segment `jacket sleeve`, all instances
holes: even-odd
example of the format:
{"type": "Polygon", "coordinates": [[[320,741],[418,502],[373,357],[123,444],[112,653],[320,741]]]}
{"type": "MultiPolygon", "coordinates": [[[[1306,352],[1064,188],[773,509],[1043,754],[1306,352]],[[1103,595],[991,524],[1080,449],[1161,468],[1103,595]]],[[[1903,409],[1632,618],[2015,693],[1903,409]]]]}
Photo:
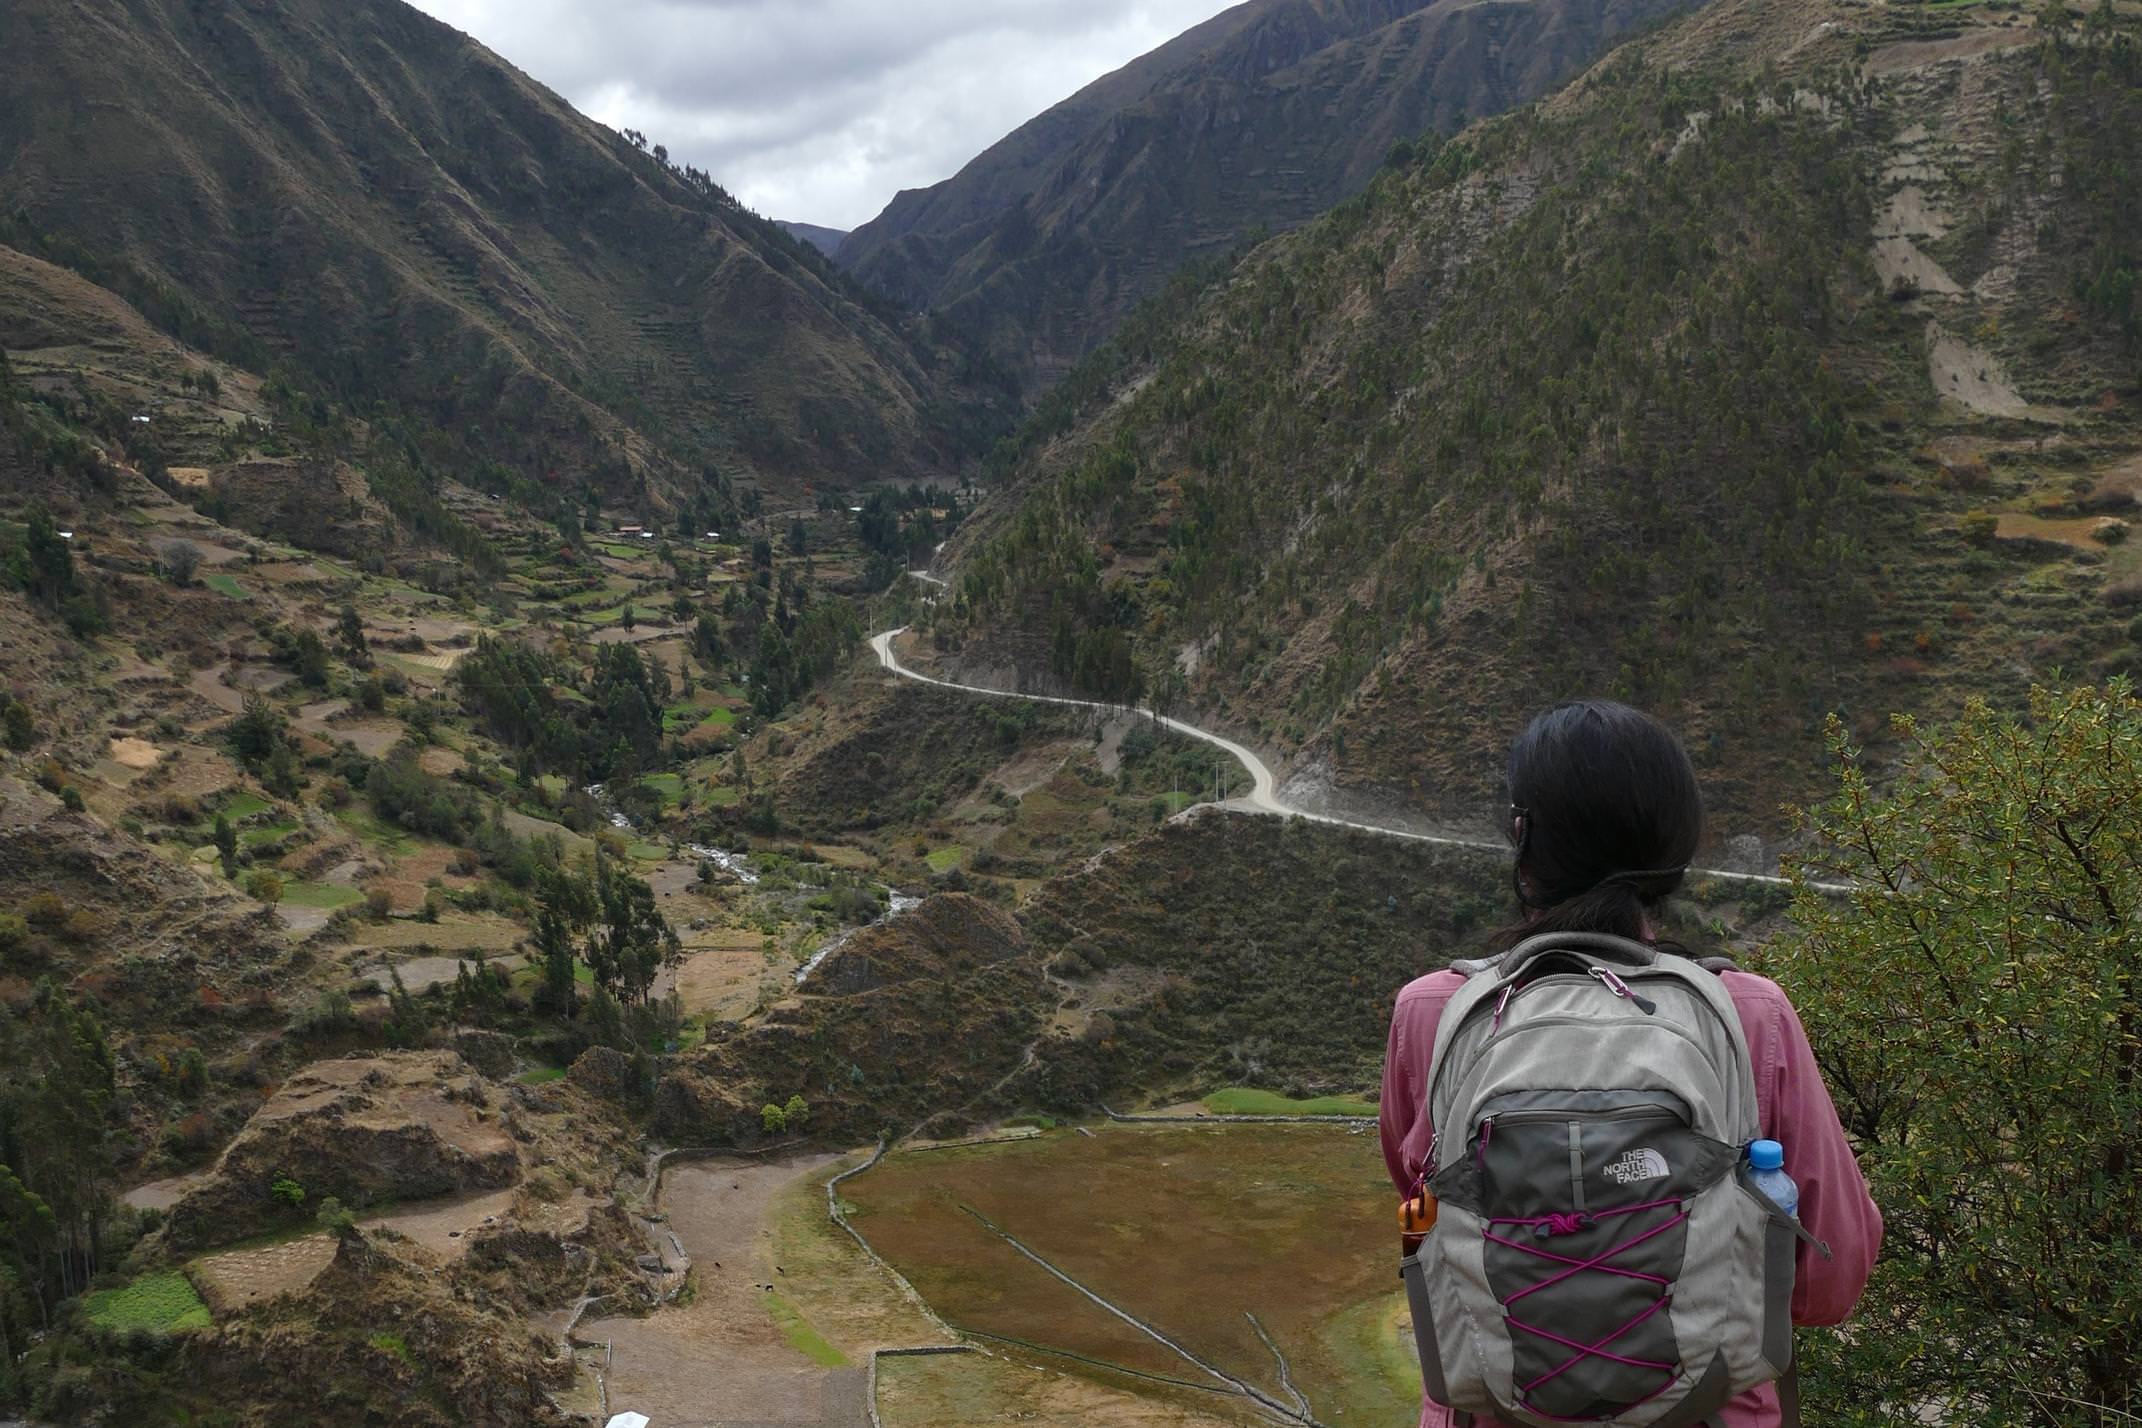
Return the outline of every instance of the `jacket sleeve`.
{"type": "Polygon", "coordinates": [[[1884,1227],[1821,1075],[1798,1015],[1783,993],[1773,988],[1766,1017],[1769,1046],[1754,1050],[1754,1063],[1770,1084],[1759,1087],[1768,1106],[1767,1130],[1784,1145],[1787,1171],[1799,1187],[1801,1219],[1807,1231],[1830,1247],[1833,1258],[1826,1260],[1810,1246],[1801,1245],[1792,1307],[1796,1325],[1835,1325],[1850,1316],[1864,1288],[1880,1248],[1884,1227]]]}
{"type": "Polygon", "coordinates": [[[1388,1174],[1402,1199],[1412,1194],[1433,1136],[1426,1109],[1427,1080],[1443,1009],[1464,978],[1453,972],[1441,971],[1417,979],[1401,990],[1394,1003],[1379,1108],[1380,1139],[1388,1174]]]}
{"type": "Polygon", "coordinates": [[[1379,1103],[1379,1130],[1382,1151],[1388,1173],[1401,1198],[1411,1193],[1417,1169],[1406,1162],[1405,1142],[1424,1110],[1423,1096],[1413,1084],[1407,1061],[1407,1022],[1410,1010],[1402,994],[1395,1004],[1390,1028],[1379,1103]]]}

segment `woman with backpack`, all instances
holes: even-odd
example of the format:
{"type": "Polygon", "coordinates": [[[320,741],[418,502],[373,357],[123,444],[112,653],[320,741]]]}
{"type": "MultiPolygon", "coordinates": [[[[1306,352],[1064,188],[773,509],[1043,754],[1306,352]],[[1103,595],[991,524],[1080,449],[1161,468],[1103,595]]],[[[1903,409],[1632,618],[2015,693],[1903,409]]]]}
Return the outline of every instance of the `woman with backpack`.
{"type": "Polygon", "coordinates": [[[1428,1392],[1420,1428],[1595,1422],[1642,1428],[1788,1428],[1799,1421],[1790,1326],[1838,1324],[1852,1312],[1876,1257],[1883,1229],[1793,1007],[1774,982],[1718,964],[1696,965],[1659,941],[1651,911],[1679,886],[1702,835],[1702,809],[1691,762],[1675,737],[1652,717],[1610,701],[1578,701],[1545,711],[1515,741],[1507,764],[1515,885],[1525,919],[1496,937],[1495,957],[1422,976],[1397,996],[1381,1096],[1381,1144],[1407,1229],[1406,1276],[1428,1392]],[[1785,1179],[1765,1170],[1777,1152],[1763,1142],[1782,1143],[1785,1179]]]}

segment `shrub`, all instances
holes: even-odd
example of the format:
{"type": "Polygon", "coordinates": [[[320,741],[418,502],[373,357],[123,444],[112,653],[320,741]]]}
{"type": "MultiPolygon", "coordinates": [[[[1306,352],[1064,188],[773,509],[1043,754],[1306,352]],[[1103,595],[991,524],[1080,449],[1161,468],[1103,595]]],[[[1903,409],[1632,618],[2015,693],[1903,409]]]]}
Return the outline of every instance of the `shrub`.
{"type": "Polygon", "coordinates": [[[272,1199],[283,1205],[293,1209],[301,1207],[306,1197],[306,1192],[303,1186],[292,1178],[286,1175],[275,1179],[269,1187],[269,1193],[272,1199]]]}
{"type": "Polygon", "coordinates": [[[191,584],[201,562],[203,552],[193,542],[181,539],[172,539],[161,542],[157,547],[158,564],[166,578],[174,585],[184,587],[191,584]]]}
{"type": "Polygon", "coordinates": [[[1892,791],[1879,799],[1837,720],[1829,738],[1840,767],[1839,793],[1807,818],[1819,846],[1811,871],[1853,880],[1864,892],[1835,902],[1803,889],[1794,901],[1798,929],[1775,949],[1775,969],[1794,994],[1889,1226],[1884,1252],[1851,1337],[1811,1341],[1822,1396],[1901,1423],[1926,1421],[1926,1413],[1977,1423],[2125,1421],[2142,1403],[2133,1357],[2142,1339],[2142,1242],[2133,1231],[2142,1220],[2142,938],[2142,863],[2142,707],[2123,680],[2101,689],[2033,693],[2027,719],[1971,704],[1953,729],[1936,735],[1898,718],[1903,766],[1892,791]]]}
{"type": "Polygon", "coordinates": [[[773,1134],[782,1132],[787,1124],[783,1107],[769,1102],[763,1106],[760,1114],[762,1129],[765,1133],[773,1134]]]}
{"type": "Polygon", "coordinates": [[[315,1213],[315,1218],[320,1227],[339,1237],[347,1236],[354,1233],[356,1228],[356,1216],[337,1197],[330,1195],[322,1199],[315,1213]]]}
{"type": "Polygon", "coordinates": [[[2100,543],[2109,546],[2117,545],[2125,541],[2130,531],[2129,523],[2123,521],[2113,520],[2097,527],[2093,532],[2093,538],[2100,543]]]}
{"type": "Polygon", "coordinates": [[[391,914],[391,896],[385,888],[375,886],[365,891],[364,904],[366,916],[374,923],[385,923],[391,914]]]}
{"type": "Polygon", "coordinates": [[[48,890],[33,894],[21,904],[22,917],[32,926],[48,931],[56,929],[65,923],[69,911],[64,900],[54,893],[48,890]]]}
{"type": "Polygon", "coordinates": [[[1970,545],[1983,548],[1991,544],[1998,532],[1998,517],[1982,509],[1974,509],[1961,516],[1959,523],[1959,530],[1964,540],[1970,545]]]}
{"type": "Polygon", "coordinates": [[[292,1030],[300,1036],[316,1036],[343,1030],[356,1025],[352,1001],[347,992],[339,988],[332,988],[322,992],[312,1004],[293,1019],[292,1030]]]}
{"type": "Polygon", "coordinates": [[[283,881],[278,873],[270,869],[256,868],[247,874],[243,885],[247,894],[272,907],[280,903],[284,890],[283,881]]]}
{"type": "Polygon", "coordinates": [[[0,730],[9,748],[19,752],[27,749],[35,742],[36,734],[34,716],[26,703],[9,697],[0,697],[0,730]]]}

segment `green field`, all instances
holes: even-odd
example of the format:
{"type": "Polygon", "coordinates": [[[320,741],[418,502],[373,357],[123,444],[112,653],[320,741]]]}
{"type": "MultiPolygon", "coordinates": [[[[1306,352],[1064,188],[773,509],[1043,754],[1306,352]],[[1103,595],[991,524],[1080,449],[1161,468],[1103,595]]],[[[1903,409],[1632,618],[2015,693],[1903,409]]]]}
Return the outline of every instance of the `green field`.
{"type": "Polygon", "coordinates": [[[1329,1096],[1305,1099],[1290,1098],[1274,1092],[1244,1088],[1227,1088],[1207,1094],[1202,1103],[1214,1114],[1339,1116],[1373,1118],[1379,1114],[1375,1104],[1354,1096],[1329,1096]]]}
{"type": "Polygon", "coordinates": [[[273,804],[265,798],[250,792],[240,792],[229,799],[217,810],[232,821],[236,822],[272,808],[273,804]]]}
{"type": "Polygon", "coordinates": [[[1393,1196],[1372,1139],[1332,1127],[1204,1125],[1172,1127],[1110,1125],[1089,1136],[1069,1130],[993,1145],[897,1154],[841,1187],[857,1226],[947,1320],[961,1328],[1041,1346],[1014,1355],[1119,1388],[1139,1385],[1138,1375],[1209,1382],[1180,1356],[1086,1299],[981,1224],[976,1211],[1080,1283],[1231,1374],[1272,1394],[1283,1394],[1273,1357],[1248,1316],[1252,1313],[1282,1352],[1320,1422],[1405,1422],[1420,1391],[1394,1275],[1393,1196]]]}
{"type": "Polygon", "coordinates": [[[962,865],[968,854],[965,848],[956,845],[935,850],[926,855],[924,860],[931,872],[942,874],[962,865]]]}
{"type": "Polygon", "coordinates": [[[207,1328],[211,1326],[211,1314],[187,1277],[180,1271],[172,1270],[146,1274],[123,1287],[89,1294],[81,1301],[82,1312],[91,1323],[112,1332],[146,1331],[164,1333],[207,1328]]]}
{"type": "Polygon", "coordinates": [[[294,881],[284,883],[281,901],[292,906],[332,910],[362,902],[364,894],[355,888],[337,884],[309,881],[294,881]]]}
{"type": "Polygon", "coordinates": [[[245,600],[250,598],[249,593],[231,575],[220,573],[213,573],[202,577],[202,585],[229,598],[245,600]]]}

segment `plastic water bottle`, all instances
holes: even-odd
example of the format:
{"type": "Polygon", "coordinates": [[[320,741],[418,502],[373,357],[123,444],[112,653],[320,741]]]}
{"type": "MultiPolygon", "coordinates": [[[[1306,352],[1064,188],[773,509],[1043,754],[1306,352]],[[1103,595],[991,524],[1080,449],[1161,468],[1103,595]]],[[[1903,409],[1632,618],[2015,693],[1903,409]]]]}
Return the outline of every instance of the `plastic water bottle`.
{"type": "Polygon", "coordinates": [[[1782,1144],[1776,1140],[1760,1139],[1749,1144],[1747,1155],[1755,1187],[1771,1200],[1787,1216],[1797,1219],[1799,1203],[1798,1186],[1783,1168],[1784,1153],[1782,1144]]]}

